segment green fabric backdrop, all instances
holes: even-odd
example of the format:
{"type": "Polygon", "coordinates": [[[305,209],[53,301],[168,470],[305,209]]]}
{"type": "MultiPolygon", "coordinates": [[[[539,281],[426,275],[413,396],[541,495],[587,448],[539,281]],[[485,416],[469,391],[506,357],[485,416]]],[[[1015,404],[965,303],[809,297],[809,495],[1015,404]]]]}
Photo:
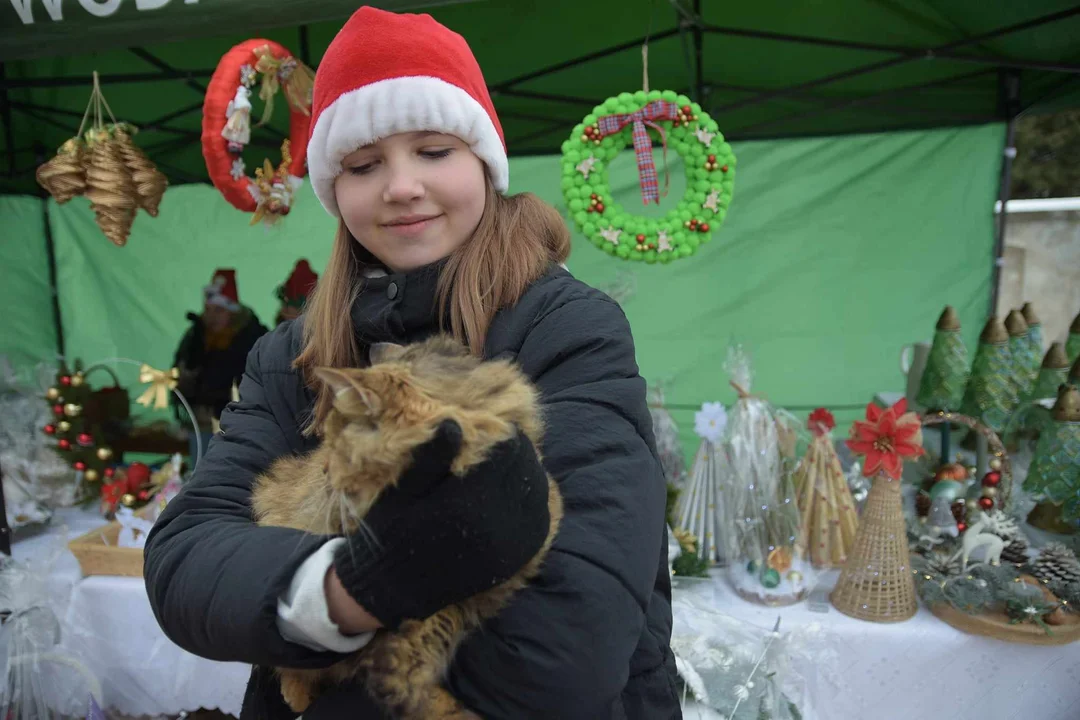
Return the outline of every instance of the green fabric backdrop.
{"type": "MultiPolygon", "coordinates": [[[[696,256],[661,267],[616,261],[576,236],[569,267],[576,276],[598,287],[610,287],[621,270],[635,273],[637,290],[624,304],[635,334],[642,373],[651,381],[664,380],[688,451],[697,447],[692,431],[693,410],[704,401],[734,399],[722,367],[728,344],[741,341],[755,357],[754,391],[788,407],[864,405],[876,391],[903,389],[897,358],[902,344],[930,337],[938,313],[946,302],[958,308],[968,341],[974,341],[987,310],[993,246],[992,206],[996,191],[1003,126],[995,125],[940,131],[740,143],[734,200],[725,224],[696,256]]],[[[275,228],[249,227],[248,216],[231,208],[211,187],[192,185],[169,189],[156,220],[140,214],[126,248],[115,248],[100,234],[85,199],[50,208],[57,253],[61,308],[69,355],[89,361],[120,355],[166,368],[185,325],[184,313],[200,309],[201,289],[217,266],[237,267],[240,297],[268,324],[278,307],[272,292],[301,256],[319,270],[327,259],[335,225],[306,188],[289,217],[275,228]]],[[[19,263],[4,272],[19,326],[26,328],[28,348],[47,349],[47,285],[15,295],[9,283],[32,280],[19,263]]],[[[557,157],[529,157],[512,160],[512,192],[531,191],[562,207],[557,157]]],[[[40,236],[39,219],[29,199],[0,205],[2,228],[19,227],[19,237],[40,236]]],[[[617,158],[626,171],[615,195],[625,207],[641,207],[631,152],[617,158]]],[[[659,212],[676,202],[684,186],[676,157],[671,153],[672,190],[659,212]]],[[[861,411],[836,412],[844,425],[861,411]]]]}
{"type": "Polygon", "coordinates": [[[45,234],[45,218],[41,201],[32,197],[0,195],[0,309],[0,355],[6,355],[14,367],[25,371],[40,361],[54,358],[56,353],[56,333],[51,302],[45,234]]]}

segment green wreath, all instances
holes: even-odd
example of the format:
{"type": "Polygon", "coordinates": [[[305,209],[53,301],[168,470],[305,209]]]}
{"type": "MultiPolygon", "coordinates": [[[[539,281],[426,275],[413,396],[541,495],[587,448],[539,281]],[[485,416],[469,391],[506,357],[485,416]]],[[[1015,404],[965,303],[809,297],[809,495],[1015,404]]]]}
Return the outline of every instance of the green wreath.
{"type": "Polygon", "coordinates": [[[732,197],[736,159],[714,120],[686,97],[671,91],[655,91],[623,93],[600,104],[576,126],[562,146],[563,174],[561,184],[568,209],[575,222],[589,241],[609,254],[627,260],[664,263],[693,255],[701,244],[707,242],[723,221],[732,197]],[[624,116],[636,113],[652,114],[637,131],[647,133],[648,159],[638,152],[638,164],[646,203],[657,194],[658,182],[651,168],[651,140],[661,135],[656,128],[664,129],[664,141],[680,155],[686,167],[687,189],[677,206],[661,219],[634,216],[613,200],[606,167],[633,140],[635,128],[624,116]]]}

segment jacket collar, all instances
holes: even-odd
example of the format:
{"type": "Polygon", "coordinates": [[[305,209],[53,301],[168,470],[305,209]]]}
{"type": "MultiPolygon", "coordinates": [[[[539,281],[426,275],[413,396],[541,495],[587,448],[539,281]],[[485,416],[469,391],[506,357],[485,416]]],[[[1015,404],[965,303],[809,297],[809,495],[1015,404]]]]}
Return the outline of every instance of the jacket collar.
{"type": "Polygon", "coordinates": [[[437,304],[437,284],[442,269],[446,263],[445,259],[406,273],[379,274],[370,271],[362,281],[361,290],[351,309],[351,318],[356,336],[362,347],[377,342],[393,342],[404,344],[424,339],[438,331],[437,304]]]}

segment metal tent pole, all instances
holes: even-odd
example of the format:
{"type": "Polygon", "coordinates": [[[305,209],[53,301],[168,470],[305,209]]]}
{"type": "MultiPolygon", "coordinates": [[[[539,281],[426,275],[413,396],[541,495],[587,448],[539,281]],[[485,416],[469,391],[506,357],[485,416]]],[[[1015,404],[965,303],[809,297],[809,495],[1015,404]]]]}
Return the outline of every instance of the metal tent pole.
{"type": "Polygon", "coordinates": [[[1007,221],[1007,205],[1010,192],[1012,166],[1016,155],[1015,140],[1015,129],[1017,117],[1021,109],[1020,96],[1020,78],[1016,70],[1002,73],[999,89],[1001,108],[1007,119],[1007,126],[1002,161],[998,199],[1000,204],[996,227],[990,301],[988,311],[988,316],[996,314],[1000,288],[1001,272],[1004,260],[1005,236],[1007,221]]]}

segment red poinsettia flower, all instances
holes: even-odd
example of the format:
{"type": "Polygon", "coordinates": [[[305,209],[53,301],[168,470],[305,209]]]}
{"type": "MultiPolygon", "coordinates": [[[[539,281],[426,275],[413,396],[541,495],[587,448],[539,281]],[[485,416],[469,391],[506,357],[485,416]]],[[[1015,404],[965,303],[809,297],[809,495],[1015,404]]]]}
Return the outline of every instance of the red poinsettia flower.
{"type": "Polygon", "coordinates": [[[816,408],[809,416],[807,426],[815,436],[821,436],[835,428],[835,419],[832,413],[824,408],[816,408]]]}
{"type": "Polygon", "coordinates": [[[920,418],[913,412],[906,412],[906,400],[902,399],[885,411],[872,403],[867,406],[866,421],[855,421],[847,445],[853,452],[866,456],[862,474],[868,477],[883,472],[893,479],[900,479],[904,457],[917,457],[923,455],[920,418]]]}

